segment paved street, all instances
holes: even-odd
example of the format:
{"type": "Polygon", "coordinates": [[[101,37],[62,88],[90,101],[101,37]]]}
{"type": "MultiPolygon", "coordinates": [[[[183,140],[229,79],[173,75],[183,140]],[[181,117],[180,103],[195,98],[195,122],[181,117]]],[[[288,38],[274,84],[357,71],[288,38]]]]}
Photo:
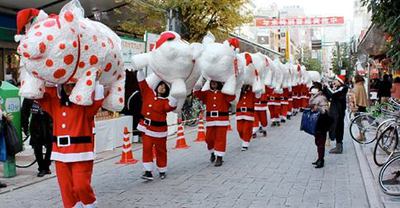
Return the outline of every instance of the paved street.
{"type": "MultiPolygon", "coordinates": [[[[195,132],[186,135],[187,141],[191,147],[184,150],[174,150],[175,140],[169,140],[169,169],[167,179],[161,181],[158,177],[152,182],[144,182],[140,178],[142,171],[142,164],[128,165],[116,165],[117,158],[96,164],[93,179],[93,183],[98,199],[98,207],[216,207],[305,207],[309,208],[316,207],[353,207],[360,208],[369,206],[357,159],[353,145],[349,138],[345,138],[344,155],[326,155],[325,168],[316,170],[311,164],[316,158],[316,149],[312,137],[299,131],[300,115],[294,119],[278,128],[270,128],[267,138],[259,137],[251,142],[248,152],[240,152],[240,142],[234,126],[228,137],[228,149],[223,167],[214,167],[208,160],[209,156],[204,143],[193,143],[195,132]]],[[[0,207],[12,208],[31,207],[62,207],[56,179],[54,178],[42,182],[0,195],[0,207]]],[[[140,150],[134,152],[136,158],[141,158],[140,150]]]]}

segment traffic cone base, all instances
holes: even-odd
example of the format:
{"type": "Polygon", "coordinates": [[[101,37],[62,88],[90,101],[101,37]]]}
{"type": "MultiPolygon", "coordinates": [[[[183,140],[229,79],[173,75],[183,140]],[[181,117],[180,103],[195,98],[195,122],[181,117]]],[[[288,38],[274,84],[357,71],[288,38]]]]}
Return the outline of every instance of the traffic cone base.
{"type": "Polygon", "coordinates": [[[132,151],[132,144],[130,143],[129,134],[127,127],[125,127],[124,130],[124,136],[123,141],[122,152],[120,161],[115,164],[134,164],[138,162],[139,161],[135,159],[133,154],[132,151]]]}
{"type": "Polygon", "coordinates": [[[183,138],[181,138],[176,141],[176,147],[175,145],[174,149],[186,149],[190,147],[190,146],[187,145],[185,139],[183,138]]]}

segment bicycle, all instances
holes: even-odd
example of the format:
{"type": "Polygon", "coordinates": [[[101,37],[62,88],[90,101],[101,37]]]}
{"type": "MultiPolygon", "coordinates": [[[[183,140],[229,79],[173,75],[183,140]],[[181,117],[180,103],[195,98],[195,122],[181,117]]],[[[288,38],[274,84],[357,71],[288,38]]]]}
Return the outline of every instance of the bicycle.
{"type": "Polygon", "coordinates": [[[378,178],[379,184],[381,188],[384,193],[393,196],[400,196],[400,152],[396,152],[397,155],[391,158],[380,170],[378,178]]]}
{"type": "MultiPolygon", "coordinates": [[[[30,159],[32,156],[33,155],[25,156],[21,154],[25,151],[21,151],[23,152],[17,154],[16,157],[18,157],[18,161],[17,158],[15,161],[17,169],[18,168],[26,168],[30,167],[36,163],[37,162],[35,157],[34,156],[32,161],[32,159],[30,159]]],[[[23,143],[23,149],[26,150],[25,147],[25,145],[30,145],[24,143],[29,142],[30,136],[29,134],[29,136],[25,136],[22,141],[23,143]]]]}
{"type": "Polygon", "coordinates": [[[187,99],[184,104],[182,108],[182,114],[181,112],[182,118],[182,119],[185,123],[185,125],[190,126],[196,126],[198,122],[198,117],[199,119],[200,112],[204,111],[205,107],[201,102],[199,99],[192,97],[188,99],[187,99]]]}

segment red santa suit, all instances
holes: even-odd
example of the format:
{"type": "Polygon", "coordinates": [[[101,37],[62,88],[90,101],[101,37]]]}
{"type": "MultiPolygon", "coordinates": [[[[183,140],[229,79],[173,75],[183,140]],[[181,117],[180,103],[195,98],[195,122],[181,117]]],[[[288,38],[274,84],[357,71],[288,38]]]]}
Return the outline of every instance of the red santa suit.
{"type": "Polygon", "coordinates": [[[308,87],[304,84],[299,85],[301,86],[301,108],[303,109],[307,107],[309,99],[309,92],[308,87]]]}
{"type": "Polygon", "coordinates": [[[268,87],[268,91],[270,92],[270,95],[268,99],[268,106],[270,113],[271,121],[274,122],[279,122],[280,120],[280,113],[281,105],[280,98],[278,94],[274,92],[274,89],[268,87]]]}
{"type": "Polygon", "coordinates": [[[252,135],[252,129],[254,121],[254,103],[260,101],[256,97],[255,93],[252,92],[251,88],[249,88],[245,90],[242,89],[241,95],[236,107],[237,130],[241,139],[242,139],[242,147],[248,148],[252,135]]]}
{"type": "Polygon", "coordinates": [[[167,121],[166,123],[167,113],[175,109],[177,105],[177,100],[172,97],[165,98],[157,96],[155,91],[150,87],[146,81],[142,71],[137,71],[137,77],[142,98],[142,106],[141,113],[143,118],[140,121],[137,127],[139,131],[143,132],[143,138],[142,136],[143,146],[142,157],[144,169],[147,171],[153,171],[153,147],[155,147],[156,153],[156,161],[159,172],[164,174],[167,170],[167,149],[166,145],[168,132],[167,121]]]}
{"type": "Polygon", "coordinates": [[[94,103],[90,106],[82,106],[71,103],[61,104],[60,100],[57,94],[57,88],[53,87],[46,88],[44,97],[38,101],[43,110],[49,113],[53,120],[53,130],[54,140],[52,148],[51,160],[55,160],[55,167],[64,207],[68,208],[78,206],[95,207],[96,198],[91,185],[91,179],[93,167],[94,153],[94,137],[93,133],[94,123],[94,117],[101,105],[104,97],[104,88],[96,82],[94,103]]]}
{"type": "Polygon", "coordinates": [[[287,88],[283,88],[283,93],[281,95],[281,117],[280,117],[282,121],[285,121],[287,117],[289,109],[289,89],[287,88]]]}
{"type": "Polygon", "coordinates": [[[296,114],[299,110],[301,106],[301,98],[300,85],[296,85],[292,87],[292,89],[293,93],[292,91],[293,96],[292,94],[293,102],[293,109],[296,114]]]}
{"type": "Polygon", "coordinates": [[[265,93],[263,93],[258,101],[254,105],[254,111],[255,109],[254,115],[255,121],[254,119],[253,128],[253,134],[255,134],[258,130],[260,126],[263,131],[266,131],[268,123],[267,120],[268,100],[269,94],[268,87],[265,87],[265,93]]]}
{"type": "Polygon", "coordinates": [[[199,91],[194,91],[194,95],[202,101],[206,106],[206,141],[208,150],[213,153],[217,156],[223,157],[226,151],[226,137],[227,131],[229,124],[229,109],[230,103],[235,99],[235,95],[228,95],[224,94],[219,90],[209,90],[203,91],[197,90],[199,91]]]}
{"type": "Polygon", "coordinates": [[[288,104],[289,102],[288,107],[288,117],[292,116],[293,112],[293,88],[291,87],[287,89],[289,89],[288,104]]]}

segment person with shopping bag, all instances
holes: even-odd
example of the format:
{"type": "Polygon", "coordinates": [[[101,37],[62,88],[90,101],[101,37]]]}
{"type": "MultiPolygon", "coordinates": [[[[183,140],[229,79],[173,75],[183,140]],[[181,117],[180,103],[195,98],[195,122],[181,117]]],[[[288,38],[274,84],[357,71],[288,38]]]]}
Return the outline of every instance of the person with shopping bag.
{"type": "Polygon", "coordinates": [[[328,113],[329,108],[328,101],[322,91],[322,84],[317,82],[316,81],[310,91],[311,96],[309,102],[309,107],[311,111],[319,114],[316,122],[314,136],[315,140],[315,144],[317,148],[318,157],[316,161],[312,163],[316,168],[320,168],[324,167],[325,144],[326,140],[327,133],[330,127],[330,121],[328,113]]]}

